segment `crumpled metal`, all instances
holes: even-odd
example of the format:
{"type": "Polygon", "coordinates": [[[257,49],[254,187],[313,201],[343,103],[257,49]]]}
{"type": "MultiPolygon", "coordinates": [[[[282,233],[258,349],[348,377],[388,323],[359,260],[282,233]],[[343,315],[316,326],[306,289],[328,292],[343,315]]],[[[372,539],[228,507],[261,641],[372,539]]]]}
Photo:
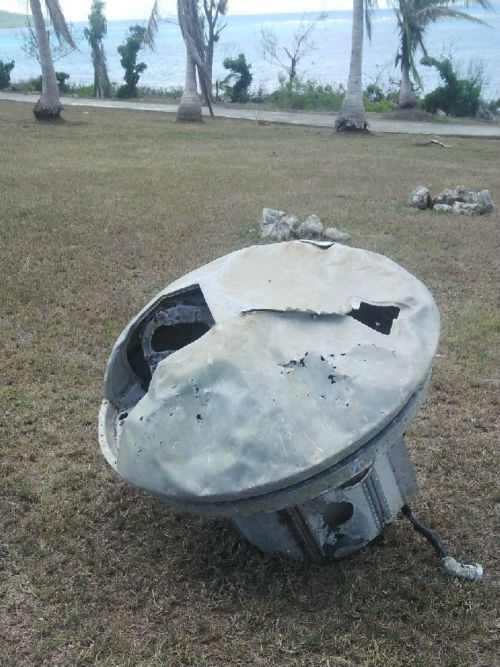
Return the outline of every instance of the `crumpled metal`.
{"type": "Polygon", "coordinates": [[[169,285],[129,323],[115,344],[105,376],[105,396],[100,425],[101,446],[110,464],[129,482],[165,500],[229,501],[279,490],[312,476],[352,454],[384,428],[396,416],[429,373],[438,342],[440,326],[438,310],[427,288],[415,277],[383,255],[342,245],[296,241],[242,249],[208,264],[169,285]],[[198,285],[215,323],[203,336],[159,362],[146,389],[130,367],[127,351],[133,335],[166,295],[177,294],[198,285]],[[386,334],[356,318],[366,304],[396,313],[386,334]]]}

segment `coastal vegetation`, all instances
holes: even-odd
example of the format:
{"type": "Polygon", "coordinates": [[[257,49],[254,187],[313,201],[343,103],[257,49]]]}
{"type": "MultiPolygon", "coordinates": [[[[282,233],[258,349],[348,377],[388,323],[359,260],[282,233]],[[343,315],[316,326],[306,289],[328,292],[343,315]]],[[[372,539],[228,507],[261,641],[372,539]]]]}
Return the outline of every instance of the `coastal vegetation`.
{"type": "Polygon", "coordinates": [[[0,59],[0,90],[4,89],[8,87],[10,83],[10,74],[15,65],[15,61],[8,62],[4,62],[0,59]]]}
{"type": "Polygon", "coordinates": [[[126,39],[125,43],[118,47],[118,51],[121,57],[120,62],[125,71],[124,76],[125,84],[119,87],[117,91],[117,97],[122,98],[132,98],[138,96],[137,87],[141,73],[147,68],[147,64],[144,62],[137,63],[138,53],[144,45],[145,28],[139,25],[134,25],[129,28],[129,34],[126,39]]]}
{"type": "MultiPolygon", "coordinates": [[[[224,59],[237,65],[244,60],[245,67],[239,75],[244,86],[240,94],[237,89],[241,83],[229,84],[229,79],[212,81],[214,47],[226,25],[224,19],[228,10],[228,0],[180,0],[178,4],[178,19],[186,50],[186,72],[184,89],[168,90],[140,88],[139,81],[140,71],[128,71],[131,43],[135,43],[137,52],[143,45],[155,49],[155,40],[160,20],[158,0],[154,2],[149,21],[145,29],[140,25],[141,35],[132,36],[118,49],[129,80],[123,87],[109,81],[103,44],[106,28],[105,5],[104,0],[94,0],[89,18],[89,27],[84,29],[84,34],[91,47],[91,56],[94,69],[94,85],[72,85],[71,81],[64,82],[73,94],[103,97],[153,97],[170,102],[177,99],[179,106],[179,119],[201,120],[201,104],[211,105],[214,98],[217,102],[262,104],[281,109],[302,109],[338,112],[336,122],[338,129],[363,129],[367,126],[365,112],[386,112],[396,109],[419,108],[433,113],[442,112],[461,116],[473,113],[490,120],[498,116],[498,101],[483,99],[484,78],[477,77],[472,63],[469,72],[454,72],[455,79],[462,82],[459,90],[450,77],[444,77],[442,85],[422,99],[420,75],[416,65],[416,54],[420,50],[426,59],[453,65],[451,55],[430,56],[423,41],[429,24],[448,18],[462,19],[486,25],[480,18],[463,10],[477,5],[483,9],[491,9],[491,0],[469,0],[458,8],[454,0],[391,0],[400,36],[395,65],[401,65],[401,80],[390,76],[387,81],[362,82],[362,46],[365,27],[369,37],[371,28],[370,15],[375,4],[373,0],[354,0],[350,70],[347,84],[326,84],[300,75],[299,66],[304,55],[314,49],[313,31],[328,15],[324,12],[307,20],[303,19],[287,41],[282,41],[269,29],[261,29],[262,54],[266,60],[284,71],[277,90],[252,89],[249,82],[251,66],[244,53],[224,59]],[[441,108],[435,101],[439,99],[445,101],[441,108]],[[127,57],[121,52],[127,50],[127,57]]],[[[57,32],[49,25],[47,32],[52,60],[63,57],[73,45],[64,38],[61,45],[52,39],[57,32]]],[[[29,55],[40,59],[36,31],[31,27],[29,39],[24,48],[29,55]]],[[[36,78],[29,82],[15,82],[16,89],[40,89],[36,78]]],[[[235,70],[229,77],[239,78],[235,70]]],[[[148,67],[144,61],[138,69],[148,67]]],[[[56,0],[48,0],[48,7],[56,0]]]]}
{"type": "MultiPolygon", "coordinates": [[[[391,0],[396,16],[400,42],[396,58],[395,65],[401,67],[401,78],[400,91],[398,103],[400,108],[413,108],[417,106],[418,101],[414,91],[415,86],[421,87],[421,79],[415,61],[416,52],[420,50],[425,59],[429,57],[424,41],[425,32],[432,23],[448,18],[466,20],[487,25],[484,21],[460,9],[463,7],[467,8],[475,4],[485,9],[493,9],[490,0],[468,0],[459,2],[455,0],[391,0]],[[410,73],[415,83],[411,82],[410,73]]],[[[471,115],[468,113],[460,113],[457,115],[471,115]]]]}
{"type": "Polygon", "coordinates": [[[221,81],[221,85],[230,101],[244,103],[249,101],[250,97],[248,92],[253,78],[251,71],[251,66],[249,66],[243,53],[240,53],[237,58],[226,58],[223,62],[223,67],[231,72],[221,81]]]}
{"type": "Polygon", "coordinates": [[[498,142],[452,137],[450,150],[422,144],[422,137],[406,135],[345,136],[326,129],[207,119],[203,124],[176,124],[175,115],[68,106],[61,125],[26,123],[31,106],[0,100],[0,144],[8,159],[0,177],[0,295],[2,326],[0,480],[0,661],[1,665],[148,666],[182,665],[396,667],[496,665],[498,660],[498,366],[499,217],[498,212],[474,219],[414,210],[405,203],[416,183],[431,184],[436,191],[459,184],[488,189],[499,203],[498,142]],[[183,515],[120,480],[104,461],[97,442],[97,418],[104,370],[112,345],[128,320],[164,285],[200,265],[259,240],[257,229],[264,205],[292,211],[303,219],[312,212],[351,234],[352,245],[388,255],[424,282],[433,294],[442,315],[442,334],[428,396],[406,437],[421,489],[412,505],[417,516],[437,532],[455,558],[483,563],[486,577],[481,585],[447,579],[432,548],[400,517],[377,540],[352,557],[326,567],[307,566],[285,558],[263,556],[224,522],[183,515]]]}

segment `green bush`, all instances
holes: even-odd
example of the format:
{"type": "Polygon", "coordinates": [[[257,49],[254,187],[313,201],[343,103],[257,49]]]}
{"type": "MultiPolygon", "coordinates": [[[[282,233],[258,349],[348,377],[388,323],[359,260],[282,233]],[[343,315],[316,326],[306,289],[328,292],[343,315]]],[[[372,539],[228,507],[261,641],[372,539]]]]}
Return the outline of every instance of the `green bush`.
{"type": "Polygon", "coordinates": [[[94,97],[94,89],[93,85],[74,84],[69,87],[69,91],[73,94],[83,97],[94,97]]]}
{"type": "Polygon", "coordinates": [[[366,111],[383,113],[397,109],[398,103],[397,105],[399,93],[397,87],[393,86],[391,79],[388,86],[384,89],[377,83],[368,84],[363,92],[364,107],[366,111]]]}
{"type": "Polygon", "coordinates": [[[323,85],[318,83],[314,80],[303,80],[298,77],[294,77],[290,83],[283,75],[279,78],[280,84],[278,89],[269,95],[268,100],[277,108],[285,108],[305,110],[321,109],[328,110],[336,110],[340,109],[346,91],[341,84],[336,90],[330,85],[323,85]]]}
{"type": "MultiPolygon", "coordinates": [[[[66,93],[70,91],[70,87],[68,86],[66,82],[70,77],[69,73],[55,71],[55,73],[58,84],[59,91],[62,93],[66,93]]],[[[37,92],[42,92],[42,77],[40,74],[39,76],[28,79],[27,85],[29,90],[37,92]]]]}
{"type": "Polygon", "coordinates": [[[41,92],[42,88],[42,77],[40,74],[39,76],[28,79],[28,84],[29,90],[37,92],[41,92]]]}
{"type": "Polygon", "coordinates": [[[137,55],[144,43],[145,28],[139,25],[129,27],[130,34],[127,38],[124,44],[120,45],[117,50],[121,57],[120,62],[125,71],[124,78],[125,84],[120,87],[117,92],[117,97],[122,98],[126,98],[137,97],[138,93],[137,86],[141,74],[148,66],[143,62],[136,64],[137,55]]]}
{"type": "Polygon", "coordinates": [[[66,82],[70,77],[70,74],[63,72],[57,72],[56,70],[55,75],[56,73],[56,78],[58,82],[59,91],[62,93],[67,93],[70,89],[66,82]]]}
{"type": "Polygon", "coordinates": [[[16,61],[6,62],[5,63],[0,59],[0,89],[6,89],[10,84],[10,73],[14,66],[16,61]]]}
{"type": "Polygon", "coordinates": [[[365,98],[364,103],[365,111],[370,112],[374,112],[383,113],[395,110],[398,106],[397,104],[389,99],[385,98],[378,101],[371,101],[365,98]]]}
{"type": "Polygon", "coordinates": [[[490,112],[493,116],[498,117],[500,112],[500,97],[499,99],[493,100],[487,103],[487,107],[490,112]]]}
{"type": "Polygon", "coordinates": [[[250,71],[251,67],[247,62],[244,54],[240,53],[237,58],[227,58],[223,60],[223,68],[230,70],[230,73],[221,83],[225,91],[231,102],[247,103],[250,99],[248,91],[250,85],[252,81],[253,76],[250,71]],[[234,82],[233,85],[229,85],[230,80],[234,82]]]}
{"type": "Polygon", "coordinates": [[[182,97],[183,91],[183,87],[159,88],[155,88],[147,86],[138,86],[138,97],[161,98],[174,100],[178,100],[182,97]]]}
{"type": "Polygon", "coordinates": [[[480,73],[471,73],[467,78],[458,78],[450,58],[446,58],[440,61],[434,58],[427,56],[421,59],[421,63],[426,66],[436,67],[445,85],[436,88],[423,98],[422,105],[424,110],[433,113],[440,109],[448,114],[459,117],[475,116],[479,108],[482,86],[482,81],[480,73]]]}

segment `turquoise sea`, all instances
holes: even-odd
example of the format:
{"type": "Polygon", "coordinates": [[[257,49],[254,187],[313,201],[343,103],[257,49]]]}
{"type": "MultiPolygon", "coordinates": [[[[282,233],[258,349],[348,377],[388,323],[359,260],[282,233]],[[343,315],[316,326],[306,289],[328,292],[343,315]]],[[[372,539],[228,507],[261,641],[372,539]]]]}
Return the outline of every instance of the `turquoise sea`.
{"type": "MultiPolygon", "coordinates": [[[[440,22],[431,27],[426,34],[426,43],[429,54],[436,57],[450,53],[461,71],[466,72],[470,64],[482,66],[487,84],[485,92],[487,98],[499,97],[500,42],[499,38],[500,16],[497,5],[495,13],[472,9],[470,12],[486,21],[490,28],[466,21],[449,20],[440,22]]],[[[282,45],[286,45],[302,20],[307,20],[316,15],[286,14],[247,16],[227,16],[227,24],[216,47],[214,62],[214,80],[227,74],[222,65],[223,58],[243,52],[253,69],[253,89],[261,88],[268,91],[276,87],[280,71],[278,67],[265,61],[262,54],[261,28],[273,29],[282,45]]],[[[331,11],[326,20],[316,25],[312,37],[315,47],[299,64],[299,75],[323,83],[339,84],[347,82],[350,55],[351,11],[331,11]]],[[[142,50],[138,56],[149,66],[141,77],[141,84],[153,87],[166,88],[183,85],[185,53],[178,26],[164,20],[160,25],[156,51],[142,50]]],[[[373,17],[373,37],[371,43],[365,38],[363,73],[365,85],[372,82],[387,83],[390,77],[398,79],[399,73],[393,66],[398,40],[393,10],[376,10],[373,17]]],[[[41,72],[37,61],[28,59],[22,49],[24,29],[2,29],[0,33],[0,60],[8,61],[15,60],[15,67],[11,75],[12,83],[37,75],[41,72]]],[[[70,83],[92,83],[93,73],[88,46],[83,37],[84,23],[74,23],[73,27],[78,41],[79,49],[56,62],[56,69],[71,74],[70,83]]],[[[123,74],[116,49],[126,38],[128,26],[137,23],[144,25],[144,20],[137,21],[109,21],[105,45],[111,81],[121,82],[123,74]]],[[[441,81],[433,68],[420,67],[426,93],[441,81]]]]}

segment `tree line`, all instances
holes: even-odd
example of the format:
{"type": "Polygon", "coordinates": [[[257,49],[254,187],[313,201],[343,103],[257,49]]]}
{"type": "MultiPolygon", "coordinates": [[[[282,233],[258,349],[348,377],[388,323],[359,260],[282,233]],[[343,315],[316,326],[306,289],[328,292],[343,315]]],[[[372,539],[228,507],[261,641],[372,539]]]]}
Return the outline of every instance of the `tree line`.
{"type": "MultiPolygon", "coordinates": [[[[186,50],[185,83],[177,114],[179,120],[200,121],[202,114],[202,103],[207,105],[212,116],[213,85],[212,80],[214,47],[226,25],[224,19],[228,9],[228,0],[177,0],[177,17],[186,50]]],[[[433,23],[444,18],[463,19],[480,23],[484,22],[463,10],[477,4],[486,9],[493,8],[489,0],[389,0],[395,12],[399,35],[399,44],[395,63],[401,70],[399,104],[400,108],[412,108],[418,103],[413,87],[421,83],[416,61],[417,52],[422,54],[422,64],[437,67],[447,87],[461,81],[451,69],[451,63],[437,61],[428,55],[424,40],[426,28],[433,23]]],[[[337,130],[365,130],[368,126],[363,99],[362,68],[364,30],[371,39],[371,17],[377,0],[353,0],[353,11],[350,66],[346,93],[336,121],[337,130]]],[[[42,75],[42,87],[41,96],[34,108],[35,117],[40,120],[59,119],[62,108],[59,97],[59,88],[40,0],[29,0],[42,75]]],[[[138,51],[145,45],[154,49],[160,18],[158,0],[154,1],[147,27],[131,26],[126,42],[118,48],[125,73],[125,83],[116,93],[121,97],[134,97],[137,93],[137,83],[147,64],[137,62],[138,51]]],[[[263,55],[268,61],[278,64],[286,70],[289,84],[297,80],[297,64],[312,45],[310,37],[315,24],[327,17],[323,12],[314,20],[300,24],[290,44],[281,47],[272,31],[262,30],[263,55]]],[[[94,75],[93,96],[108,97],[113,93],[109,79],[103,42],[107,32],[104,0],[93,0],[84,35],[90,46],[94,75]]],[[[251,72],[242,53],[237,58],[225,60],[223,64],[231,72],[223,82],[232,101],[243,101],[251,81],[251,72]]],[[[71,48],[77,48],[57,0],[43,0],[56,37],[71,48]]],[[[446,101],[446,93],[440,96],[446,101]]]]}

